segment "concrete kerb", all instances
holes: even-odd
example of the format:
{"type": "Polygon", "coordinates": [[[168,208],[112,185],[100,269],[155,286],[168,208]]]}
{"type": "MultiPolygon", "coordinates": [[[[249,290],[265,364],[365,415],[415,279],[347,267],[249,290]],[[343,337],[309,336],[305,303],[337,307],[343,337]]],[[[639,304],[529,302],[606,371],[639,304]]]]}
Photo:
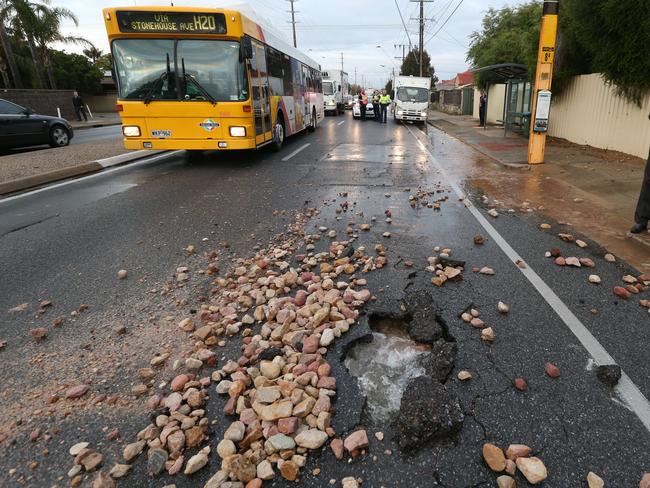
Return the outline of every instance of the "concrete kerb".
{"type": "Polygon", "coordinates": [[[4,183],[0,183],[0,195],[6,195],[23,191],[55,182],[63,180],[82,176],[101,171],[108,168],[129,163],[148,157],[167,152],[168,151],[156,151],[140,150],[108,158],[91,161],[86,163],[48,172],[38,175],[12,180],[4,183]]]}

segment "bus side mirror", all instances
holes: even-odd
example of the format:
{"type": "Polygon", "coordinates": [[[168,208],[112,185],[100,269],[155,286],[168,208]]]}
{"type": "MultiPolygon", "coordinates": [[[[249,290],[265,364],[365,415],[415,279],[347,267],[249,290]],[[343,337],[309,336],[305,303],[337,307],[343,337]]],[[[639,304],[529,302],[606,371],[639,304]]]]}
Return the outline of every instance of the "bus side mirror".
{"type": "Polygon", "coordinates": [[[242,60],[247,59],[252,59],[253,55],[253,48],[251,38],[248,36],[242,36],[240,40],[240,57],[242,60]]]}

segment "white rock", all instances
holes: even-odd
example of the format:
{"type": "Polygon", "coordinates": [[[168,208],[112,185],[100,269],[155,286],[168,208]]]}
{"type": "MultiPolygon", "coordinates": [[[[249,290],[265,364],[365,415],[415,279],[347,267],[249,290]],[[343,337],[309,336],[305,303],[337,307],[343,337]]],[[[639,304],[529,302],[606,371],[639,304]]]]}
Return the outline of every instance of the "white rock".
{"type": "Polygon", "coordinates": [[[599,284],[601,283],[601,279],[598,275],[592,274],[593,275],[589,275],[588,280],[591,283],[595,284],[599,284]]]}
{"type": "Polygon", "coordinates": [[[217,446],[216,450],[218,455],[223,459],[227,457],[236,453],[237,449],[233,441],[226,439],[222,439],[217,446]]]}
{"type": "Polygon", "coordinates": [[[295,437],[295,441],[298,446],[310,449],[317,449],[321,447],[325,442],[329,438],[327,434],[317,429],[307,429],[300,433],[295,437]]]}
{"type": "Polygon", "coordinates": [[[187,462],[184,472],[184,474],[188,475],[194,473],[204,467],[208,463],[208,459],[209,447],[203,449],[198,453],[190,458],[187,462]]]}
{"type": "Polygon", "coordinates": [[[547,470],[543,462],[538,457],[519,457],[516,461],[516,465],[517,467],[528,481],[530,483],[534,485],[543,482],[547,477],[547,470]]]}
{"type": "Polygon", "coordinates": [[[589,488],[604,488],[605,484],[603,479],[594,473],[593,472],[589,472],[587,476],[587,481],[589,488]]]}
{"type": "Polygon", "coordinates": [[[335,339],[334,332],[333,330],[328,328],[323,331],[319,342],[320,346],[326,347],[330,345],[334,340],[335,339]]]}
{"type": "Polygon", "coordinates": [[[275,476],[271,463],[265,459],[258,464],[256,469],[257,471],[257,477],[263,480],[269,480],[274,478],[275,476]]]}
{"type": "Polygon", "coordinates": [[[487,212],[491,217],[496,218],[500,215],[499,214],[495,209],[491,209],[487,212]]]}
{"type": "Polygon", "coordinates": [[[245,425],[239,421],[235,421],[229,426],[224,434],[224,439],[230,440],[234,442],[238,442],[242,440],[244,436],[245,432],[245,425]]]}
{"type": "Polygon", "coordinates": [[[498,303],[498,310],[499,312],[504,314],[509,312],[509,306],[506,304],[500,301],[498,303]]]}
{"type": "Polygon", "coordinates": [[[70,447],[69,452],[69,454],[73,456],[77,456],[82,450],[88,447],[89,443],[87,442],[80,442],[70,447]]]}

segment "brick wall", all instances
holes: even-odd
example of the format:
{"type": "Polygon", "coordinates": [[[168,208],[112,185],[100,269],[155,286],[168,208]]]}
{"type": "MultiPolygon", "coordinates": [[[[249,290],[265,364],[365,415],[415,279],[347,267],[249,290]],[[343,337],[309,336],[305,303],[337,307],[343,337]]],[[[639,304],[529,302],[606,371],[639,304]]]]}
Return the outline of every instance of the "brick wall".
{"type": "Polygon", "coordinates": [[[33,109],[36,113],[45,115],[58,116],[57,107],[60,108],[61,116],[69,120],[75,120],[76,118],[72,102],[73,90],[42,90],[20,89],[0,89],[0,98],[10,101],[19,105],[33,109]]]}

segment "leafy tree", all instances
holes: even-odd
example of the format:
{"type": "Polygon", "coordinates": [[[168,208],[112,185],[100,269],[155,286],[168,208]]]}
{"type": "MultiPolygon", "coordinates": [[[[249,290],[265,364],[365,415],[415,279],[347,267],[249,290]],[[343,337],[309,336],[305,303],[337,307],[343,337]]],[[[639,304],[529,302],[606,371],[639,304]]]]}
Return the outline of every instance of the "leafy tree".
{"type": "MultiPolygon", "coordinates": [[[[535,73],[542,11],[542,4],[536,0],[530,2],[514,7],[505,7],[499,10],[492,8],[488,9],[482,21],[482,30],[473,32],[470,37],[470,45],[467,55],[467,59],[474,69],[495,64],[506,63],[515,63],[527,66],[530,77],[535,73]]],[[[477,73],[476,80],[477,85],[483,87],[489,82],[502,81],[492,75],[484,73],[477,73]]]]}
{"type": "Polygon", "coordinates": [[[107,53],[100,56],[94,64],[101,70],[104,71],[110,71],[112,70],[113,62],[111,53],[107,53]]]}
{"type": "Polygon", "coordinates": [[[83,50],[83,54],[91,60],[95,65],[104,55],[103,51],[95,46],[91,43],[89,43],[89,47],[83,50]]]}
{"type": "Polygon", "coordinates": [[[386,83],[385,88],[386,92],[389,94],[391,94],[393,89],[393,80],[391,79],[386,83]]]}
{"type": "Polygon", "coordinates": [[[360,85],[352,83],[351,85],[350,83],[350,93],[353,95],[357,95],[361,92],[362,88],[360,85]]]}
{"type": "MultiPolygon", "coordinates": [[[[400,75],[411,76],[420,76],[419,57],[419,49],[416,47],[409,52],[405,58],[400,69],[400,75]]],[[[437,79],[434,68],[431,64],[430,56],[425,49],[423,52],[423,65],[422,76],[435,78],[434,84],[437,79]]]]}
{"type": "Polygon", "coordinates": [[[89,59],[83,55],[61,51],[51,50],[50,55],[52,60],[53,70],[56,86],[62,89],[72,89],[77,90],[86,94],[96,94],[101,92],[101,80],[103,76],[103,72],[97,65],[93,65],[89,59]]]}
{"type": "Polygon", "coordinates": [[[601,73],[606,81],[615,85],[619,93],[628,99],[640,104],[641,99],[650,89],[650,56],[647,51],[650,41],[650,2],[634,0],[563,0],[559,17],[560,27],[557,62],[555,66],[556,80],[562,84],[571,76],[596,72],[601,73]]]}

